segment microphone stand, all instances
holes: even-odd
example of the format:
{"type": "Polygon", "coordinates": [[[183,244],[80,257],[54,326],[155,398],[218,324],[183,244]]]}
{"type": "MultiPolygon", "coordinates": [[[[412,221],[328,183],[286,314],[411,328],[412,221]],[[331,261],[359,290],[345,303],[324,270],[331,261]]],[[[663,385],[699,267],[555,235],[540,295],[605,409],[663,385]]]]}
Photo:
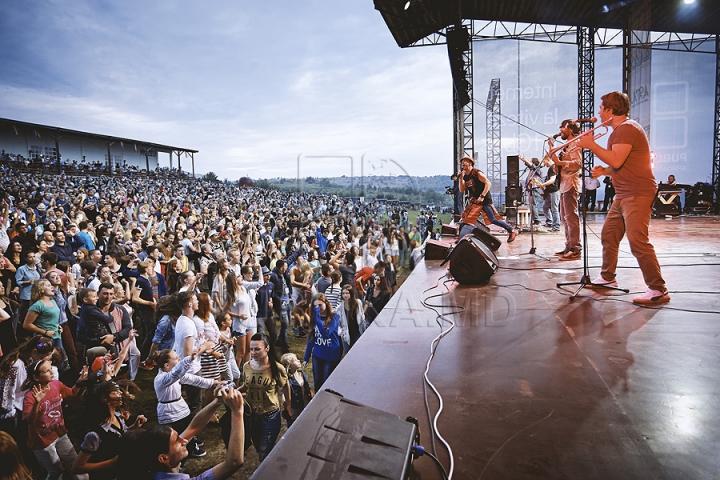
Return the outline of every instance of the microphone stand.
{"type": "Polygon", "coordinates": [[[581,189],[582,199],[581,206],[582,232],[583,274],[579,282],[569,282],[557,283],[556,287],[561,287],[575,285],[579,285],[574,294],[569,297],[569,301],[573,301],[582,289],[586,287],[592,288],[621,291],[625,293],[629,293],[629,289],[597,284],[593,283],[589,274],[589,262],[588,253],[587,230],[586,219],[587,211],[584,200],[586,195],[585,180],[585,170],[586,168],[584,158],[581,162],[581,189]]]}
{"type": "Polygon", "coordinates": [[[530,206],[530,221],[531,247],[529,252],[521,255],[534,255],[545,260],[550,261],[550,258],[537,254],[534,239],[534,229],[533,219],[534,209],[534,203],[532,195],[532,180],[537,172],[542,168],[542,162],[536,166],[530,169],[525,185],[525,193],[528,197],[528,202],[530,206]]]}

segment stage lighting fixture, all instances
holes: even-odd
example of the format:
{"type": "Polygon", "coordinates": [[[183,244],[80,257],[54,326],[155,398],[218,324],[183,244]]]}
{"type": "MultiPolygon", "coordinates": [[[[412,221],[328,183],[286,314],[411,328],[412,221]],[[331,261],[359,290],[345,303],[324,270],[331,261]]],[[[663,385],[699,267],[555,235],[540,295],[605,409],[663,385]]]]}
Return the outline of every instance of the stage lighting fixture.
{"type": "Polygon", "coordinates": [[[684,0],[684,3],[688,5],[691,4],[695,3],[695,0],[684,0]]]}
{"type": "Polygon", "coordinates": [[[423,1],[421,0],[408,0],[405,4],[403,9],[407,11],[413,4],[420,3],[423,1]]]}

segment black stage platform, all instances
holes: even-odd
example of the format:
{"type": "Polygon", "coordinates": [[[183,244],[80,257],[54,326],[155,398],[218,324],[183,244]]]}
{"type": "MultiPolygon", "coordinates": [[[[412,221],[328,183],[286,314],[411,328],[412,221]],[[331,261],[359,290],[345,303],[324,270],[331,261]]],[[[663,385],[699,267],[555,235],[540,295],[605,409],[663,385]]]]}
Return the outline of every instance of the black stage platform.
{"type": "MultiPolygon", "coordinates": [[[[626,241],[622,244],[618,281],[632,293],[603,295],[585,288],[574,302],[567,301],[572,290],[558,291],[555,283],[579,280],[583,262],[546,261],[533,255],[519,256],[530,249],[530,236],[526,233],[499,249],[501,268],[486,287],[465,287],[449,282],[447,295],[429,300],[448,314],[455,305],[466,307],[462,314],[449,315],[458,325],[441,341],[429,374],[446,403],[438,426],[455,453],[454,479],[544,478],[561,479],[695,479],[720,477],[720,306],[720,220],[716,217],[653,219],[650,232],[673,300],[657,310],[632,305],[632,296],[646,289],[626,241]]],[[[442,284],[447,270],[437,260],[420,263],[391,301],[324,386],[350,399],[401,416],[419,418],[423,445],[430,449],[430,430],[423,401],[422,375],[430,350],[430,342],[440,332],[434,312],[423,305],[420,299],[445,292],[442,284]],[[422,294],[440,281],[439,287],[422,294]]],[[[563,247],[562,234],[540,234],[535,237],[538,253],[549,255],[563,247]]],[[[415,461],[417,479],[441,478],[435,465],[426,457],[415,461]]],[[[600,239],[589,231],[591,276],[599,275],[600,239]]],[[[604,215],[589,215],[588,226],[599,235],[604,215]]],[[[437,452],[444,465],[449,466],[448,454],[438,443],[437,452]]],[[[435,412],[439,402],[430,394],[431,412],[435,412]]]]}

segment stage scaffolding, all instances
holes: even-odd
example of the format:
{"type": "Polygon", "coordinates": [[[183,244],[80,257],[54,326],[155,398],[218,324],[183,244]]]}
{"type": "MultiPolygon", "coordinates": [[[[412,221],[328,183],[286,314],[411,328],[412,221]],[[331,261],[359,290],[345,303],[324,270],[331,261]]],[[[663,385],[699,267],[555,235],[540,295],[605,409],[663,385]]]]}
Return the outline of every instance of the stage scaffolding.
{"type": "MultiPolygon", "coordinates": [[[[631,38],[633,31],[608,28],[597,28],[578,26],[568,26],[493,20],[464,20],[462,25],[468,25],[471,33],[471,38],[468,59],[472,60],[472,43],[478,41],[496,39],[512,39],[555,43],[574,44],[578,46],[578,89],[579,93],[578,118],[592,117],[594,112],[594,49],[623,48],[631,38]]],[[[646,46],[653,50],[678,51],[711,54],[715,57],[716,70],[714,138],[713,137],[712,183],[714,194],[713,206],[716,213],[720,213],[720,36],[714,34],[667,32],[657,32],[649,31],[643,40],[646,46]]],[[[456,110],[455,114],[454,133],[456,156],[453,162],[453,171],[457,171],[459,145],[462,145],[463,154],[474,145],[468,137],[474,137],[474,128],[471,122],[466,122],[473,117],[472,112],[461,117],[456,110]]],[[[446,27],[438,30],[408,45],[410,47],[441,45],[446,43],[446,27]]],[[[624,54],[623,67],[623,85],[626,86],[629,76],[629,65],[624,54]]],[[[583,151],[585,165],[592,166],[595,158],[590,151],[583,151]]],[[[468,79],[472,88],[472,75],[468,79]]],[[[472,99],[468,107],[472,108],[472,99]]],[[[492,161],[488,157],[488,166],[492,161]]]]}
{"type": "Polygon", "coordinates": [[[501,204],[502,184],[501,186],[502,174],[501,137],[501,110],[500,87],[500,78],[492,79],[488,94],[486,106],[486,142],[487,164],[487,176],[491,183],[491,188],[490,192],[494,202],[501,204]]]}

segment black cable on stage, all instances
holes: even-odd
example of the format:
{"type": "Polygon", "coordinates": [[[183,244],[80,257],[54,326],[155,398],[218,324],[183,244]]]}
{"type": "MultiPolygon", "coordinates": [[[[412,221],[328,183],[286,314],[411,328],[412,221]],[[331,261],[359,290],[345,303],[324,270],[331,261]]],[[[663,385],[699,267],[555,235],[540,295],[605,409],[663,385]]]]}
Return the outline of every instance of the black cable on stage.
{"type": "MultiPolygon", "coordinates": [[[[628,304],[639,307],[656,310],[670,310],[690,313],[711,314],[716,314],[719,312],[711,311],[690,309],[674,307],[666,304],[656,306],[639,304],[620,298],[629,295],[639,294],[644,292],[631,292],[627,294],[617,295],[606,295],[602,298],[587,296],[581,297],[583,298],[601,302],[604,301],[615,301],[628,304]]],[[[491,282],[488,284],[498,287],[508,288],[513,287],[519,287],[528,291],[539,293],[556,292],[564,296],[570,296],[569,292],[557,288],[539,289],[532,288],[521,284],[510,284],[504,285],[491,282]]],[[[718,295],[720,292],[692,291],[669,291],[669,293],[676,294],[695,294],[718,295]]]]}
{"type": "Polygon", "coordinates": [[[437,437],[447,450],[450,461],[450,468],[446,478],[451,479],[454,471],[454,455],[452,449],[446,440],[442,437],[437,426],[437,421],[444,408],[444,404],[443,397],[428,377],[429,369],[441,339],[448,334],[454,329],[455,324],[452,320],[445,318],[445,315],[451,315],[464,311],[464,307],[457,305],[437,305],[431,304],[427,301],[432,298],[441,297],[450,292],[446,285],[450,280],[443,282],[446,292],[423,298],[424,294],[438,287],[441,280],[445,275],[438,278],[435,285],[425,290],[421,293],[421,304],[436,313],[435,321],[441,328],[441,333],[432,340],[430,354],[423,375],[423,392],[426,411],[431,428],[431,438],[433,451],[436,455],[435,437],[437,437]],[[439,401],[439,407],[437,413],[431,418],[426,386],[430,386],[439,401]],[[453,310],[448,313],[441,313],[436,308],[450,308],[453,310]],[[444,331],[444,322],[450,323],[450,328],[444,331]]]}
{"type": "MultiPolygon", "coordinates": [[[[720,266],[720,263],[701,263],[699,264],[668,264],[662,265],[663,268],[676,267],[691,267],[714,266],[720,266]]],[[[519,268],[498,266],[498,269],[514,271],[527,271],[546,270],[553,267],[541,267],[543,266],[533,267],[519,268]]],[[[562,269],[565,270],[582,270],[583,267],[571,266],[563,264],[562,269]]],[[[639,266],[617,266],[616,269],[639,269],[639,266]]],[[[593,269],[601,268],[600,264],[588,267],[593,269]]]]}
{"type": "Polygon", "coordinates": [[[443,479],[449,479],[448,475],[443,466],[437,457],[429,452],[425,452],[424,455],[430,457],[436,464],[440,469],[443,479]]]}

